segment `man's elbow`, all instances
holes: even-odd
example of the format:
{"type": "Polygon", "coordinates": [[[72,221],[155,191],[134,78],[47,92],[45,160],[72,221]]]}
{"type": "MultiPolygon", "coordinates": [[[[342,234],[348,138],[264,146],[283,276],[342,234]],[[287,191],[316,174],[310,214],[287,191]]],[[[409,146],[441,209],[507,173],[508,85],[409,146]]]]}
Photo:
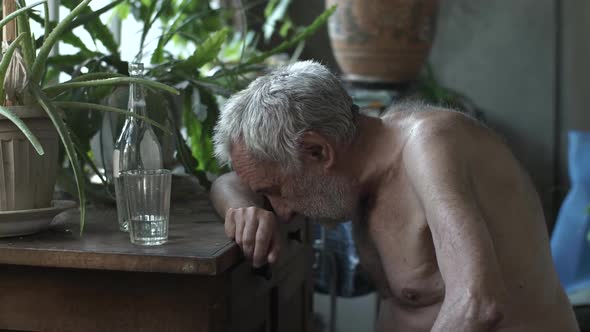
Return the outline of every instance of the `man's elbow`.
{"type": "Polygon", "coordinates": [[[481,322],[482,326],[486,327],[491,331],[493,331],[500,326],[504,319],[505,315],[504,309],[500,304],[494,303],[495,304],[488,305],[488,307],[484,309],[483,315],[481,317],[481,322]]]}
{"type": "Polygon", "coordinates": [[[505,319],[506,314],[506,310],[502,296],[489,296],[483,297],[471,294],[468,306],[467,315],[473,321],[477,322],[477,325],[481,327],[485,331],[495,331],[505,319]]]}
{"type": "Polygon", "coordinates": [[[446,313],[454,313],[455,319],[464,319],[466,324],[476,327],[478,331],[494,331],[504,324],[507,314],[505,289],[498,283],[479,283],[470,287],[460,283],[454,283],[447,286],[443,305],[446,313]]]}
{"type": "Polygon", "coordinates": [[[215,209],[220,216],[224,217],[226,211],[229,206],[227,201],[228,197],[228,191],[231,191],[231,187],[235,187],[235,183],[237,178],[234,172],[230,173],[227,173],[220,176],[214,180],[210,188],[209,197],[215,209]]]}
{"type": "Polygon", "coordinates": [[[221,175],[214,180],[211,186],[210,191],[210,197],[214,203],[219,200],[223,200],[225,197],[226,191],[230,189],[238,186],[239,181],[236,174],[234,172],[230,172],[221,175]]]}

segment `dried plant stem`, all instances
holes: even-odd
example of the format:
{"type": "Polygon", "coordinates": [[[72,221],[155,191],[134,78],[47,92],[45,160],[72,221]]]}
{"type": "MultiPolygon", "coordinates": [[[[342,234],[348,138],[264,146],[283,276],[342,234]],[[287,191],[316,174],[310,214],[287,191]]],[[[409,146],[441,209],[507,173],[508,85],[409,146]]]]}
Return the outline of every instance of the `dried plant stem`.
{"type": "MultiPolygon", "coordinates": [[[[17,27],[16,22],[17,21],[13,20],[3,27],[3,40],[10,43],[17,37],[17,27]]],[[[3,13],[4,17],[8,16],[8,15],[16,10],[17,6],[15,0],[3,0],[2,3],[3,9],[3,13]]]]}

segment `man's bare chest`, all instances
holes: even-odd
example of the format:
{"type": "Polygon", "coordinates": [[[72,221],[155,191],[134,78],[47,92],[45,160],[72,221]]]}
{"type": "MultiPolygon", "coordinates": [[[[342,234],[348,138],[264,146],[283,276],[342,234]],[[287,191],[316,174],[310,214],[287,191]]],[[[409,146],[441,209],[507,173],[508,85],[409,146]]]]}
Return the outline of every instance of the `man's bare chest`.
{"type": "Polygon", "coordinates": [[[431,235],[422,209],[417,199],[409,191],[397,190],[405,195],[390,195],[380,197],[373,203],[365,207],[365,211],[359,215],[354,224],[355,239],[362,265],[375,282],[382,297],[390,299],[405,307],[423,307],[441,302],[444,294],[444,285],[439,271],[431,235]]]}

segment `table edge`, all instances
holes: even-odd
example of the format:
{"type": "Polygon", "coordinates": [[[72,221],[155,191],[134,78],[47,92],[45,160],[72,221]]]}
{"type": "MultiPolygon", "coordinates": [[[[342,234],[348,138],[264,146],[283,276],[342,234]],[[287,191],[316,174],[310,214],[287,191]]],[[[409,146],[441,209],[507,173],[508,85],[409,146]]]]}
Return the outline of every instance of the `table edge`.
{"type": "Polygon", "coordinates": [[[72,250],[55,250],[28,248],[0,248],[0,264],[37,267],[119,271],[134,272],[163,273],[216,276],[221,274],[231,267],[239,263],[243,258],[239,249],[235,242],[230,242],[218,250],[209,257],[184,257],[160,255],[137,255],[125,253],[83,252],[72,250]]]}

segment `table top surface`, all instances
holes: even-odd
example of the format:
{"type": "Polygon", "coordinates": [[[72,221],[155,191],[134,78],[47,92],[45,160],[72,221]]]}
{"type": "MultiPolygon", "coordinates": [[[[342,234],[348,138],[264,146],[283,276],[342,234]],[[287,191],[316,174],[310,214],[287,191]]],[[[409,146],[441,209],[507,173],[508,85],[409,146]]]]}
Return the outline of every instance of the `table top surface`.
{"type": "Polygon", "coordinates": [[[150,247],[130,244],[129,234],[118,230],[116,211],[113,207],[101,208],[94,207],[88,209],[84,234],[79,236],[79,214],[77,209],[65,211],[56,217],[47,231],[27,236],[0,239],[0,264],[83,269],[89,269],[205,275],[218,275],[243,259],[235,242],[227,238],[224,232],[223,224],[212,208],[207,196],[202,196],[183,203],[172,203],[169,225],[169,238],[167,244],[150,247]]]}

